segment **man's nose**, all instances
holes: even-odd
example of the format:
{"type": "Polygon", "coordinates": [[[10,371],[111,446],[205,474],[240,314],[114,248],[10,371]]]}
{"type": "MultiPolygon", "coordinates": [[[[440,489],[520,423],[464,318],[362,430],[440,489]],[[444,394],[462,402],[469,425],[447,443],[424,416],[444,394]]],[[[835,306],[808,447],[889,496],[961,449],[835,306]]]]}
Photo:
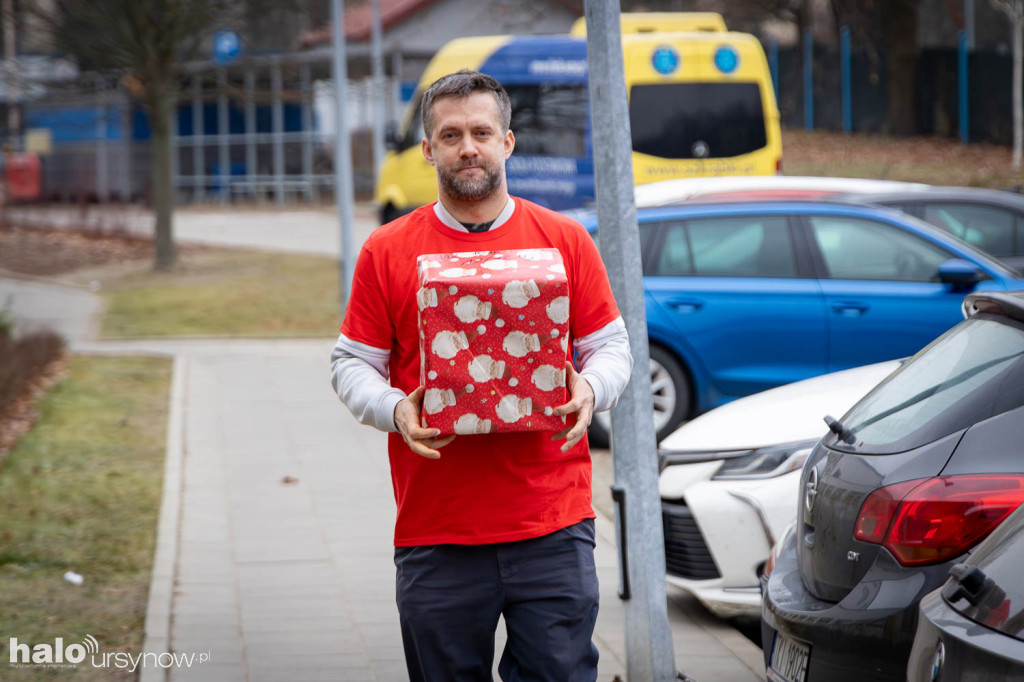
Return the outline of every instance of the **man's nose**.
{"type": "Polygon", "coordinates": [[[466,135],[462,137],[460,147],[460,157],[465,158],[472,158],[477,156],[479,152],[474,139],[471,135],[466,135]]]}

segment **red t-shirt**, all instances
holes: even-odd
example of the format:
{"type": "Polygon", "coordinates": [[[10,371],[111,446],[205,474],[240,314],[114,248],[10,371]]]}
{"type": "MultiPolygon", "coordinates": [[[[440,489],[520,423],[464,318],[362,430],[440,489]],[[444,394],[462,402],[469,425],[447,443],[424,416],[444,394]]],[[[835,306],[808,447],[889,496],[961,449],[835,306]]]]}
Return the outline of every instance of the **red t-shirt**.
{"type": "MultiPolygon", "coordinates": [[[[440,450],[440,460],[430,460],[412,452],[398,433],[389,434],[389,454],[397,512],[395,545],[480,544],[520,540],[544,535],[594,516],[591,505],[591,461],[586,437],[567,453],[559,452],[564,440],[551,441],[552,432],[462,435],[440,450]]],[[[517,197],[515,210],[509,220],[494,231],[462,234],[439,221],[431,204],[374,231],[363,246],[356,265],[350,299],[341,332],[354,341],[390,351],[390,384],[410,394],[419,385],[420,369],[416,260],[419,255],[479,250],[503,250],[552,247],[560,250],[565,265],[570,297],[570,340],[595,332],[619,317],[603,263],[591,237],[576,221],[517,197]]]]}

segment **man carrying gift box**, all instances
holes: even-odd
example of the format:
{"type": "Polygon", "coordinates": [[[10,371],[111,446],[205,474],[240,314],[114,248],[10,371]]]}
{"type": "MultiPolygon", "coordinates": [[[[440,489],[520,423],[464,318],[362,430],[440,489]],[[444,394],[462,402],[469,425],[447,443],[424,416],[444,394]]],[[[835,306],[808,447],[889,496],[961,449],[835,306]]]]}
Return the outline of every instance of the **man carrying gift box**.
{"type": "MultiPolygon", "coordinates": [[[[359,255],[343,326],[332,356],[332,382],[339,396],[359,421],[389,433],[388,451],[398,511],[394,541],[398,608],[410,680],[491,680],[497,619],[504,614],[508,638],[498,669],[503,680],[595,680],[598,654],[592,640],[598,607],[598,587],[594,559],[595,534],[591,495],[591,459],[585,435],[594,411],[611,409],[627,383],[632,365],[627,334],[594,241],[577,222],[508,194],[504,167],[515,146],[508,95],[496,80],[474,71],[461,71],[438,79],[422,96],[424,157],[437,171],[439,200],[377,229],[365,243],[359,255]],[[433,254],[468,254],[521,250],[523,262],[543,262],[557,254],[538,249],[557,249],[563,262],[569,297],[541,308],[540,315],[569,318],[567,343],[548,344],[543,364],[531,364],[523,387],[568,390],[569,400],[549,411],[567,420],[562,431],[491,432],[492,425],[534,410],[531,399],[495,394],[491,400],[495,412],[463,411],[455,423],[455,435],[440,437],[440,429],[423,427],[425,386],[420,383],[421,364],[433,340],[420,337],[419,314],[430,314],[448,299],[447,291],[418,293],[417,258],[433,254]],[[580,372],[569,362],[575,353],[580,372]]],[[[511,369],[491,358],[504,350],[498,342],[487,356],[479,336],[454,331],[436,344],[452,367],[463,366],[483,380],[516,386],[511,369]]],[[[529,303],[539,289],[533,280],[522,280],[515,292],[488,304],[452,294],[453,311],[473,324],[512,315],[528,324],[529,303]]],[[[480,267],[452,268],[441,273],[472,285],[512,267],[491,258],[480,267]]],[[[432,393],[429,410],[457,409],[458,400],[474,388],[470,385],[457,391],[432,393]]],[[[520,344],[508,343],[515,352],[536,353],[529,333],[520,344]]]]}

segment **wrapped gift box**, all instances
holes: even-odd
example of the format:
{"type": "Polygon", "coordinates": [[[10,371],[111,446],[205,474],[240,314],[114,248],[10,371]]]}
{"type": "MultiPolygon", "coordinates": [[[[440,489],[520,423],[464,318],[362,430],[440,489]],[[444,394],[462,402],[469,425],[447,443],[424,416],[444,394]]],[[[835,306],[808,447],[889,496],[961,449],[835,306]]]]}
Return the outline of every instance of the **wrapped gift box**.
{"type": "Polygon", "coordinates": [[[552,409],[569,401],[565,383],[565,361],[568,356],[569,307],[568,284],[561,255],[557,249],[527,249],[520,250],[421,255],[417,260],[421,371],[420,383],[426,388],[421,415],[425,427],[441,429],[441,435],[563,430],[566,418],[553,416],[552,409]]]}

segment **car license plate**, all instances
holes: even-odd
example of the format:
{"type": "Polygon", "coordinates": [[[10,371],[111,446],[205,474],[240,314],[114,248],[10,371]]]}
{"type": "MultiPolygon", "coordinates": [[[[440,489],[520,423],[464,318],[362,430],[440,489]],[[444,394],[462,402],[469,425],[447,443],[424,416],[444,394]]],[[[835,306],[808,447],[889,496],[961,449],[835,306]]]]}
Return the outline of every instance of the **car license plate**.
{"type": "Polygon", "coordinates": [[[768,679],[774,682],[805,682],[809,658],[810,647],[786,636],[781,633],[776,633],[771,659],[771,663],[767,671],[768,679]]]}

